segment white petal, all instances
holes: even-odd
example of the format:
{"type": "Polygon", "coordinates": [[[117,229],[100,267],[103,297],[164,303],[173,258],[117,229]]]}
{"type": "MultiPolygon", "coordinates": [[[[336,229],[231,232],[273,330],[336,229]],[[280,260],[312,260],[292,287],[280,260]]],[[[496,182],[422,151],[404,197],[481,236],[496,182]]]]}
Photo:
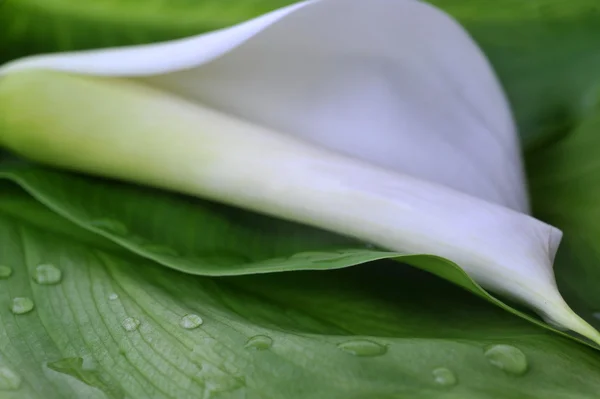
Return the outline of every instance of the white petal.
{"type": "Polygon", "coordinates": [[[291,136],[240,120],[162,91],[128,81],[73,76],[47,71],[7,74],[0,83],[0,144],[26,157],[55,166],[160,187],[209,199],[352,236],[403,253],[440,255],[456,262],[479,283],[490,289],[527,303],[554,324],[579,332],[600,344],[600,334],[573,312],[560,296],[555,284],[551,266],[561,235],[560,231],[527,215],[437,184],[386,169],[310,144],[291,136]]]}
{"type": "Polygon", "coordinates": [[[31,58],[10,65],[2,71],[27,67],[40,67],[96,75],[142,77],[149,83],[218,109],[395,170],[452,187],[469,194],[525,212],[528,208],[519,147],[509,108],[490,66],[475,44],[457,23],[430,5],[414,0],[316,0],[290,6],[235,27],[196,37],[162,44],[31,58]]]}

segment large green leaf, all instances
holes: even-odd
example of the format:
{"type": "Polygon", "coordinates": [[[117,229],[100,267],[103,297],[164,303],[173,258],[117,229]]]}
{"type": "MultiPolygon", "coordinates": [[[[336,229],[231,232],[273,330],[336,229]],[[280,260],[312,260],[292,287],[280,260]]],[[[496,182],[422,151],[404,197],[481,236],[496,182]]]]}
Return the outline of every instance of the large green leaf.
{"type": "Polygon", "coordinates": [[[534,209],[540,216],[564,230],[564,237],[555,267],[560,287],[567,299],[581,315],[598,328],[600,323],[600,159],[598,155],[600,150],[600,111],[586,118],[569,134],[561,140],[539,149],[528,157],[534,209]]]}
{"type": "Polygon", "coordinates": [[[132,251],[181,271],[194,274],[211,275],[234,275],[298,269],[299,267],[325,269],[344,267],[388,256],[365,248],[365,244],[337,235],[214,203],[152,189],[55,171],[23,163],[15,167],[10,165],[0,168],[0,176],[14,180],[47,206],[86,229],[105,236],[132,251]]]}
{"type": "MultiPolygon", "coordinates": [[[[103,236],[122,248],[170,268],[194,275],[213,276],[251,275],[272,272],[309,270],[333,270],[384,259],[400,261],[429,272],[460,286],[502,308],[535,324],[552,329],[533,315],[512,304],[501,302],[480,287],[457,265],[447,260],[428,255],[412,255],[375,249],[351,239],[309,227],[201,200],[153,189],[45,169],[28,163],[6,161],[0,164],[0,179],[7,179],[19,185],[35,198],[59,215],[90,232],[103,236]]],[[[20,214],[20,204],[12,202],[12,207],[6,205],[4,210],[14,215],[20,214]]]]}
{"type": "MultiPolygon", "coordinates": [[[[0,398],[194,398],[301,399],[492,398],[594,399],[600,390],[600,359],[594,350],[519,319],[440,280],[415,269],[373,264],[331,272],[305,272],[222,278],[192,277],[157,265],[63,219],[12,186],[3,184],[0,199],[0,255],[3,265],[12,267],[12,275],[0,281],[0,398]],[[35,308],[20,315],[10,311],[15,297],[31,298],[35,308]],[[193,330],[181,327],[183,317],[192,314],[200,316],[204,323],[193,330]],[[63,273],[60,281],[39,273],[39,265],[53,265],[63,273]],[[433,370],[448,368],[456,378],[455,386],[447,372],[433,370]],[[37,281],[58,282],[42,286],[37,281]]],[[[192,317],[183,325],[194,326],[192,317]]]]}

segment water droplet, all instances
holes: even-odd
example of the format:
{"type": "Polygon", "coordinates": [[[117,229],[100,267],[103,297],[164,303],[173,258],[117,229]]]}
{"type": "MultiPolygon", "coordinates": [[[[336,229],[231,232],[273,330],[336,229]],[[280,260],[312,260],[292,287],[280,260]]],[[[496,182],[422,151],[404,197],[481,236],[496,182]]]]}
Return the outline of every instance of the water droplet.
{"type": "Polygon", "coordinates": [[[128,317],[122,321],[122,326],[126,331],[131,332],[136,331],[140,325],[142,323],[137,319],[132,317],[128,317]]]}
{"type": "Polygon", "coordinates": [[[366,245],[365,243],[365,248],[370,249],[374,249],[376,248],[374,244],[368,243],[366,245]]]}
{"type": "Polygon", "coordinates": [[[260,351],[269,349],[273,345],[273,340],[271,337],[264,335],[259,335],[249,338],[244,347],[248,349],[258,350],[260,351]]]}
{"type": "Polygon", "coordinates": [[[106,219],[98,219],[90,221],[89,224],[92,226],[110,233],[121,236],[125,236],[129,234],[129,230],[125,224],[119,221],[112,219],[104,218],[106,219]]]}
{"type": "Polygon", "coordinates": [[[109,293],[108,299],[112,301],[114,301],[118,299],[119,297],[119,295],[115,293],[111,293],[110,295],[109,293]]]}
{"type": "Polygon", "coordinates": [[[320,261],[326,259],[334,258],[338,255],[336,253],[328,252],[320,252],[314,251],[310,252],[302,252],[291,255],[288,259],[297,259],[309,261],[320,261]]]}
{"type": "MultiPolygon", "coordinates": [[[[354,258],[357,254],[353,252],[345,250],[337,250],[339,251],[325,252],[305,252],[297,253],[289,257],[286,262],[294,261],[295,262],[310,262],[316,264],[324,264],[337,263],[348,258],[354,258]]],[[[358,254],[362,254],[367,252],[363,250],[362,252],[358,252],[358,254]]]]}
{"type": "Polygon", "coordinates": [[[164,245],[156,244],[145,243],[141,245],[143,249],[156,255],[171,256],[175,257],[179,256],[179,252],[172,248],[164,245]]]}
{"type": "Polygon", "coordinates": [[[222,394],[227,394],[227,398],[233,398],[239,395],[234,396],[234,392],[243,390],[246,384],[244,376],[230,374],[210,364],[205,364],[204,366],[197,375],[198,379],[203,382],[205,389],[203,397],[209,398],[218,397],[226,397],[222,394]]]}
{"type": "Polygon", "coordinates": [[[362,255],[369,254],[368,252],[363,249],[351,248],[347,249],[337,250],[336,253],[343,255],[353,256],[354,255],[362,255]]]}
{"type": "Polygon", "coordinates": [[[4,265],[0,265],[0,279],[7,279],[11,276],[13,271],[12,268],[9,267],[4,265]]]}
{"type": "MultiPolygon", "coordinates": [[[[212,252],[205,252],[197,254],[191,257],[186,255],[186,257],[191,264],[202,265],[211,265],[223,267],[230,267],[242,265],[254,262],[249,258],[235,253],[231,253],[214,251],[212,252]]],[[[262,262],[259,264],[262,265],[262,262]]]]}
{"type": "Polygon", "coordinates": [[[193,329],[198,327],[202,325],[203,323],[203,319],[199,316],[195,314],[189,314],[182,317],[179,324],[182,328],[187,329],[193,329]]]}
{"type": "Polygon", "coordinates": [[[594,317],[600,320],[600,312],[595,312],[594,314],[593,312],[593,317],[594,317]]]}
{"type": "Polygon", "coordinates": [[[90,355],[86,355],[82,357],[82,362],[81,366],[83,370],[93,371],[97,369],[98,367],[98,363],[94,357],[90,355]]]}
{"type": "Polygon", "coordinates": [[[337,344],[338,348],[346,352],[356,356],[371,357],[384,355],[387,351],[387,347],[372,341],[366,340],[353,340],[337,344]]]}
{"type": "Polygon", "coordinates": [[[10,369],[6,367],[0,367],[0,389],[5,391],[10,390],[18,390],[21,384],[21,378],[14,372],[10,369]]]}
{"type": "Polygon", "coordinates": [[[62,271],[55,266],[51,264],[41,264],[36,267],[33,277],[35,281],[39,284],[46,285],[52,285],[57,284],[61,281],[62,277],[62,271]]]}
{"type": "Polygon", "coordinates": [[[258,262],[252,263],[258,267],[265,269],[277,268],[281,267],[281,265],[286,263],[288,259],[286,258],[269,258],[271,259],[256,261],[258,262]]]}
{"type": "Polygon", "coordinates": [[[495,345],[486,350],[484,354],[490,364],[511,374],[518,375],[522,375],[526,373],[528,366],[527,359],[524,353],[519,349],[509,345],[495,345]]]}
{"type": "Polygon", "coordinates": [[[347,262],[348,258],[352,259],[356,258],[357,254],[351,253],[348,253],[344,254],[340,254],[335,257],[336,258],[327,259],[323,259],[314,263],[329,263],[327,264],[334,263],[338,263],[342,261],[347,262]]]}
{"type": "Polygon", "coordinates": [[[33,310],[34,306],[34,302],[30,298],[24,297],[17,297],[13,298],[11,312],[18,315],[25,314],[33,310]]]}
{"type": "Polygon", "coordinates": [[[432,374],[434,378],[435,383],[438,385],[447,387],[457,385],[457,379],[454,373],[450,369],[446,368],[438,368],[433,370],[432,374]]]}

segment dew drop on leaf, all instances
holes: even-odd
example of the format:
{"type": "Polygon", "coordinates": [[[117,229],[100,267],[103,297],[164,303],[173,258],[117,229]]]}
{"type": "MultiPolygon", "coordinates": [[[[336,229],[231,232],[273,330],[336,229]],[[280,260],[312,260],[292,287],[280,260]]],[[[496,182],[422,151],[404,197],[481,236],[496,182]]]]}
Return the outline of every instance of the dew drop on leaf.
{"type": "Polygon", "coordinates": [[[0,279],[7,279],[11,276],[13,271],[12,268],[9,267],[4,265],[0,265],[0,279]]]}
{"type": "Polygon", "coordinates": [[[104,218],[106,219],[98,219],[94,220],[89,223],[92,226],[105,231],[112,234],[121,236],[125,236],[129,234],[129,230],[125,224],[119,221],[112,219],[104,218]]]}
{"type": "Polygon", "coordinates": [[[122,321],[122,326],[126,331],[131,332],[136,331],[140,325],[142,323],[137,319],[132,317],[128,317],[122,321]]]}
{"type": "Polygon", "coordinates": [[[297,259],[305,261],[314,262],[319,262],[325,259],[329,259],[336,256],[336,254],[331,252],[318,252],[314,251],[310,252],[302,252],[296,253],[290,256],[289,259],[297,259]]]}
{"type": "Polygon", "coordinates": [[[0,391],[9,391],[18,390],[21,384],[21,378],[15,372],[10,369],[6,367],[0,367],[0,391]]]}
{"type": "Polygon", "coordinates": [[[343,351],[356,356],[367,357],[381,356],[387,352],[387,347],[385,346],[369,340],[352,340],[341,343],[336,346],[343,351]]]}
{"type": "Polygon", "coordinates": [[[273,340],[271,337],[264,335],[258,335],[250,338],[245,344],[245,348],[260,351],[269,349],[273,345],[273,340]]]}
{"type": "Polygon", "coordinates": [[[200,371],[198,375],[199,380],[204,382],[205,389],[203,397],[208,398],[218,397],[229,398],[236,398],[240,396],[245,397],[245,388],[246,384],[244,376],[234,375],[229,373],[210,364],[206,364],[200,371]]]}
{"type": "Polygon", "coordinates": [[[112,293],[108,295],[108,299],[111,301],[114,301],[118,299],[119,297],[119,295],[115,293],[112,293]]]}
{"type": "Polygon", "coordinates": [[[595,318],[600,320],[600,312],[597,312],[593,313],[593,315],[595,318]]]}
{"type": "Polygon", "coordinates": [[[446,368],[438,368],[433,370],[432,374],[434,379],[434,382],[438,385],[442,386],[447,387],[453,386],[457,384],[457,379],[454,373],[450,369],[446,368]]]}
{"type": "Polygon", "coordinates": [[[52,285],[60,283],[62,276],[62,271],[55,266],[51,264],[41,264],[36,267],[33,277],[35,282],[42,285],[52,285]]]}
{"type": "Polygon", "coordinates": [[[198,327],[202,325],[204,321],[201,317],[195,314],[189,314],[182,317],[179,323],[180,326],[185,329],[193,329],[198,327]]]}
{"type": "Polygon", "coordinates": [[[141,246],[145,251],[150,252],[156,255],[171,256],[175,257],[179,256],[179,252],[175,250],[176,249],[163,245],[146,243],[141,245],[141,246]]]}
{"type": "Polygon", "coordinates": [[[30,298],[26,297],[17,297],[13,299],[11,309],[12,313],[18,315],[25,314],[33,310],[34,306],[34,302],[30,298]]]}
{"type": "Polygon", "coordinates": [[[509,345],[494,345],[485,351],[484,355],[490,364],[510,374],[517,375],[521,375],[525,374],[528,368],[528,363],[525,354],[519,349],[509,345]]]}
{"type": "Polygon", "coordinates": [[[93,356],[89,355],[86,355],[82,357],[82,362],[81,366],[83,370],[85,370],[92,371],[97,369],[98,368],[98,364],[96,360],[93,356]]]}

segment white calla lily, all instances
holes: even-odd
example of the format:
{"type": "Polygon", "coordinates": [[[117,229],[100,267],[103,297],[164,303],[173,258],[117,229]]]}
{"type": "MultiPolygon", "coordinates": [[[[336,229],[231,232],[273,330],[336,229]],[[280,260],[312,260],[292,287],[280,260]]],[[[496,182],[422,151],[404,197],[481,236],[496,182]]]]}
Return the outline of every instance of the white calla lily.
{"type": "Polygon", "coordinates": [[[507,102],[488,62],[466,32],[448,16],[430,5],[414,0],[313,0],[290,6],[228,29],[161,44],[31,57],[0,67],[0,145],[24,156],[52,165],[147,184],[211,199],[360,238],[395,251],[434,254],[455,261],[482,286],[529,304],[553,324],[572,330],[600,343],[600,334],[569,309],[556,288],[551,265],[561,238],[561,231],[529,216],[518,140],[507,102]]]}

